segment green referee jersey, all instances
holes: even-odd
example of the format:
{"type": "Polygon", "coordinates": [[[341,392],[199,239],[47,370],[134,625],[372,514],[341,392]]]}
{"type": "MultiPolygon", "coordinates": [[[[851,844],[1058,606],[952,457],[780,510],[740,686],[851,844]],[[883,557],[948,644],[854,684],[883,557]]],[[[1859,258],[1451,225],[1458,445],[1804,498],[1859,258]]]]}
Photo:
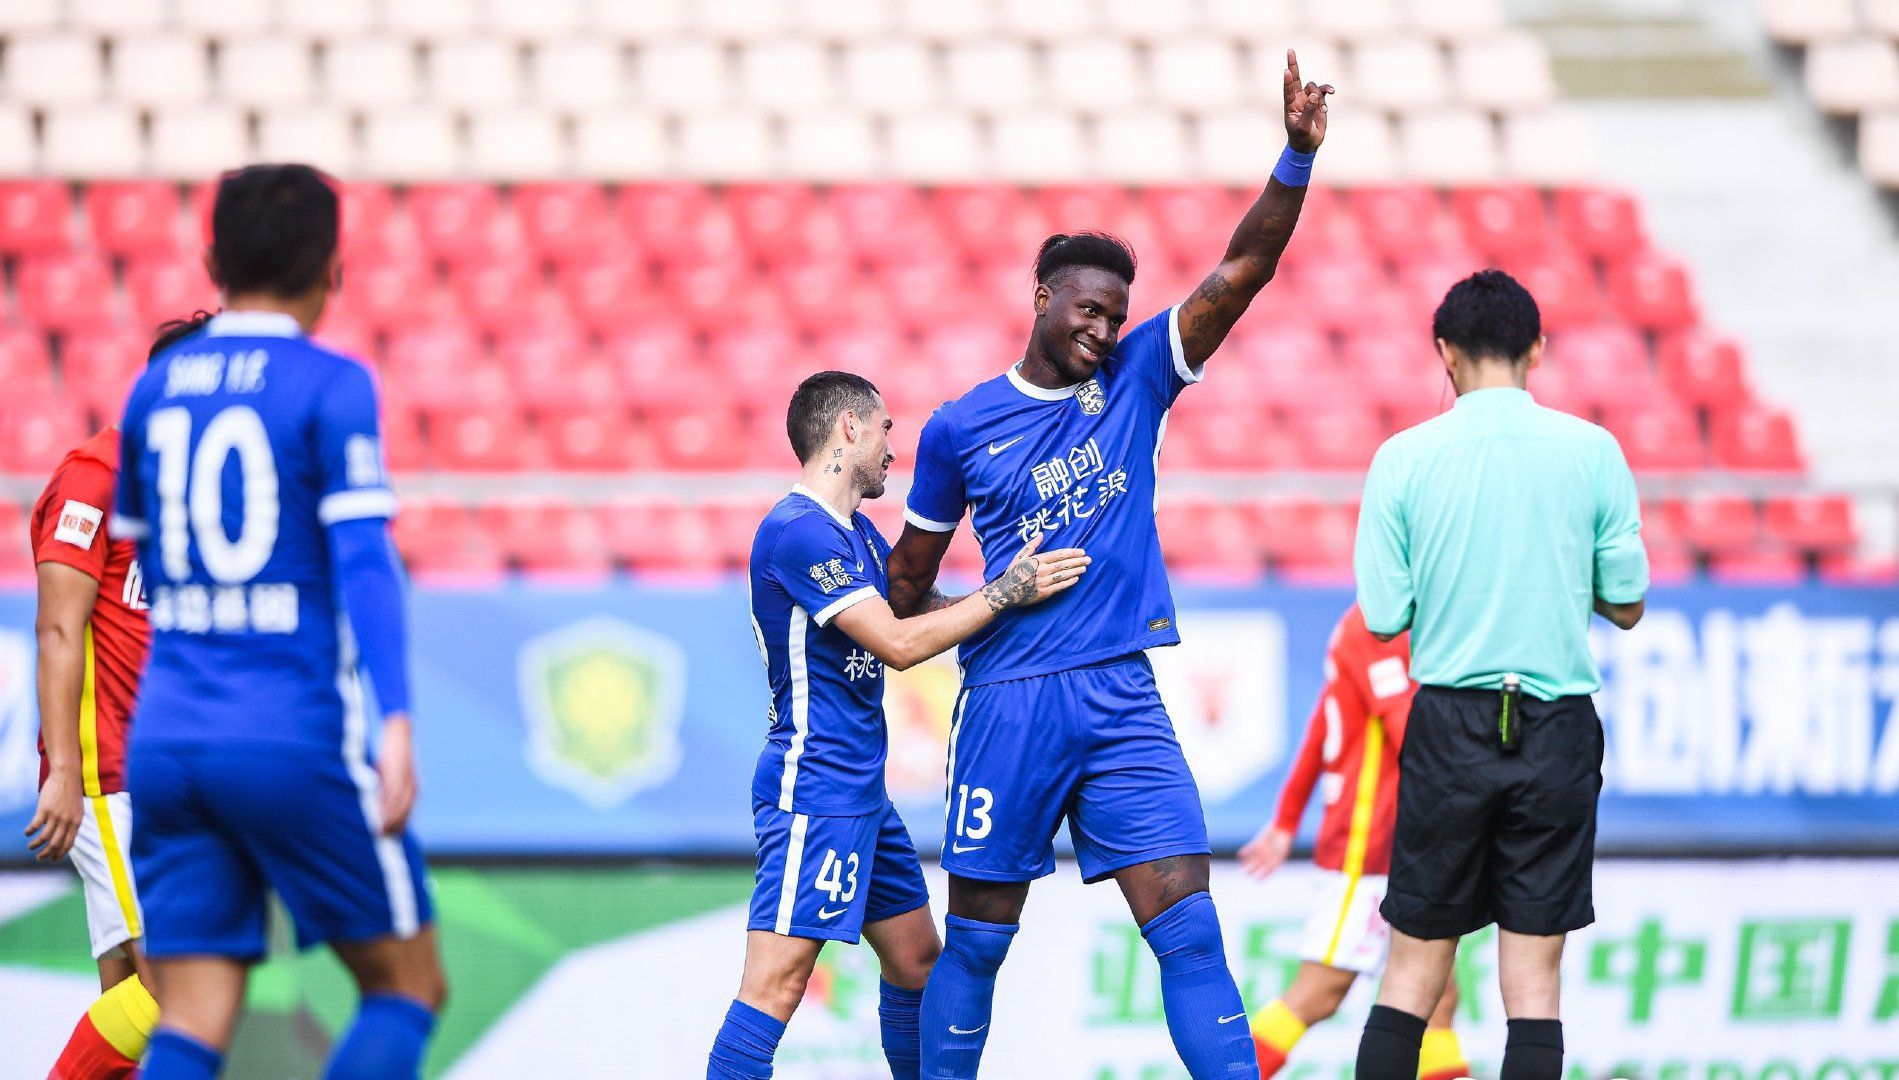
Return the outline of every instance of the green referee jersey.
{"type": "Polygon", "coordinates": [[[1354,560],[1359,603],[1368,628],[1381,635],[1412,629],[1412,678],[1423,684],[1459,688],[1499,688],[1506,674],[1519,674],[1524,691],[1541,699],[1594,693],[1601,685],[1587,636],[1595,596],[1617,605],[1642,599],[1648,586],[1648,562],[1640,537],[1640,509],[1634,479],[1615,438],[1598,425],[1537,404],[1525,389],[1493,388],[1464,393],[1449,412],[1389,438],[1376,454],[1365,482],[1354,560]]]}

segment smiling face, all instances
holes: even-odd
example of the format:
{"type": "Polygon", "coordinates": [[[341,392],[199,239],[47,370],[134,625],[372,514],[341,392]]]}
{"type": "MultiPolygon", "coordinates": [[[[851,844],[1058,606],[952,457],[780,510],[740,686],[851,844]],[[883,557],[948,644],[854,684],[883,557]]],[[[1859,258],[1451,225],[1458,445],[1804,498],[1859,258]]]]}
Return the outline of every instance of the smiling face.
{"type": "Polygon", "coordinates": [[[861,497],[867,499],[880,498],[885,492],[889,470],[895,458],[889,447],[889,433],[892,427],[892,419],[879,397],[876,407],[867,416],[857,417],[854,413],[845,415],[845,425],[857,424],[857,437],[851,445],[852,482],[861,497]]]}
{"type": "Polygon", "coordinates": [[[1034,290],[1037,317],[1031,340],[1034,357],[1056,373],[1064,385],[1080,383],[1094,376],[1101,364],[1113,352],[1128,311],[1129,285],[1118,274],[1096,267],[1078,266],[1061,270],[1034,290]]]}

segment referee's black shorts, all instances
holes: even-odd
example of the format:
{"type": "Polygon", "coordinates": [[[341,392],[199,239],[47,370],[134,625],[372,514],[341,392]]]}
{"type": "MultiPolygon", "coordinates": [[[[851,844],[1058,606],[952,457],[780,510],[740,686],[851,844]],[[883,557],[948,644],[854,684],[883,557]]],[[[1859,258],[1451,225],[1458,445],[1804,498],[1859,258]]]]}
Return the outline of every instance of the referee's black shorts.
{"type": "Polygon", "coordinates": [[[1401,751],[1397,817],[1387,892],[1380,911],[1392,927],[1420,939],[1455,938],[1494,922],[1502,929],[1528,935],[1552,935],[1576,930],[1593,923],[1592,869],[1604,747],[1603,732],[1590,696],[1568,697],[1546,702],[1521,695],[1519,752],[1504,754],[1498,739],[1499,692],[1424,686],[1412,704],[1401,751]]]}

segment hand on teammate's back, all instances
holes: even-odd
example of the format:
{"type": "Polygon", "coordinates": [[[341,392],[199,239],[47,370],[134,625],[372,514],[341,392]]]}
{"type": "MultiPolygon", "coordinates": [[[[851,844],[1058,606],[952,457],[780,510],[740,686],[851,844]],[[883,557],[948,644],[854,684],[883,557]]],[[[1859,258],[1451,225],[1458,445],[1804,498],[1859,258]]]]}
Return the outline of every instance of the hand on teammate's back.
{"type": "Polygon", "coordinates": [[[1243,869],[1258,880],[1267,878],[1283,865],[1290,855],[1293,839],[1292,833],[1270,824],[1258,833],[1255,838],[1239,849],[1238,858],[1243,869]]]}
{"type": "Polygon", "coordinates": [[[413,758],[411,723],[407,714],[392,714],[386,717],[381,738],[378,768],[381,784],[381,818],[383,835],[390,836],[398,834],[405,828],[416,799],[418,787],[413,758]]]}
{"type": "Polygon", "coordinates": [[[1037,554],[1046,534],[1039,533],[1024,546],[1005,571],[981,590],[992,611],[999,612],[1007,608],[1033,605],[1073,586],[1091,561],[1082,549],[1072,548],[1037,554]]]}

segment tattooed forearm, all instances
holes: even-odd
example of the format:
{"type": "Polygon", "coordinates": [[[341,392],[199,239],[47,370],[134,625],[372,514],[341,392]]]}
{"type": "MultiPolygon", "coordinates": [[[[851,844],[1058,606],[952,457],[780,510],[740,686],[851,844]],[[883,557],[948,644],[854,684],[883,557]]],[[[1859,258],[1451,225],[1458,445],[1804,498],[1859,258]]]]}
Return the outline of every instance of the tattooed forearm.
{"type": "Polygon", "coordinates": [[[983,586],[981,592],[992,612],[999,613],[1010,606],[1019,606],[1034,602],[1039,594],[1037,579],[1039,568],[1038,560],[1033,558],[1015,560],[999,577],[983,586]]]}
{"type": "Polygon", "coordinates": [[[1281,256],[1297,224],[1306,189],[1270,182],[1234,230],[1221,264],[1209,275],[1181,307],[1181,343],[1190,366],[1198,367],[1217,349],[1257,293],[1274,277],[1281,256]]]}
{"type": "Polygon", "coordinates": [[[950,607],[962,599],[962,597],[949,597],[933,586],[920,605],[920,612],[931,612],[950,607]]]}

